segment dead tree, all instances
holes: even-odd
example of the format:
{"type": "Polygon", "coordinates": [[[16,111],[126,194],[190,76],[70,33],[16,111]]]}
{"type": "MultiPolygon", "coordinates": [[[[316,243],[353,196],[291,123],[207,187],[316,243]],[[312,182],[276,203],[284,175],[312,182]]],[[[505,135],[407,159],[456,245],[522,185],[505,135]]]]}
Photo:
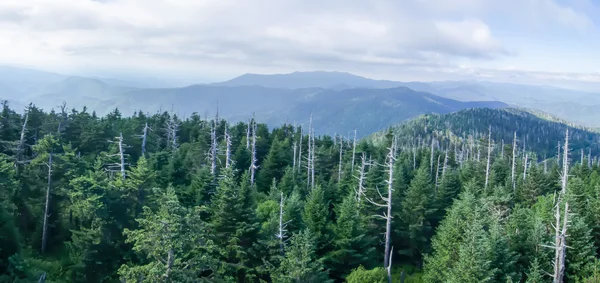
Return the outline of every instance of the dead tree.
{"type": "MultiPolygon", "coordinates": [[[[378,207],[384,208],[387,210],[381,215],[374,215],[385,220],[386,220],[385,242],[384,259],[384,268],[388,269],[391,265],[391,234],[392,212],[392,204],[394,173],[393,171],[396,158],[396,153],[395,142],[394,140],[389,148],[386,165],[387,169],[386,170],[388,174],[388,180],[386,180],[388,192],[386,197],[383,196],[378,188],[376,188],[378,194],[380,198],[383,203],[379,203],[372,200],[365,195],[365,199],[374,205],[378,207]]],[[[388,282],[391,282],[391,275],[392,274],[388,273],[388,282]]]]}
{"type": "Polygon", "coordinates": [[[489,126],[488,139],[488,143],[487,162],[486,168],[485,187],[483,188],[488,189],[490,170],[490,162],[492,149],[491,138],[491,126],[489,126]]]}
{"type": "Polygon", "coordinates": [[[357,169],[358,173],[358,177],[354,176],[358,181],[358,187],[355,192],[356,192],[357,202],[358,207],[360,207],[361,203],[361,196],[365,194],[366,189],[365,189],[364,185],[366,178],[367,171],[365,170],[368,164],[365,153],[363,152],[361,156],[361,165],[359,169],[357,169]]]}
{"type": "Polygon", "coordinates": [[[257,164],[256,149],[256,124],[253,120],[252,127],[252,145],[251,155],[250,176],[250,184],[254,186],[256,169],[258,168],[257,164]]]}
{"type": "Polygon", "coordinates": [[[591,148],[589,148],[588,151],[588,167],[591,168],[593,164],[592,161],[591,152],[591,148]]]}
{"type": "Polygon", "coordinates": [[[560,141],[558,141],[557,154],[557,165],[560,167],[561,150],[561,145],[560,141]]]}
{"type": "Polygon", "coordinates": [[[448,157],[448,150],[445,151],[445,156],[443,165],[442,170],[442,182],[444,181],[445,175],[447,169],[448,157]]]}
{"type": "Polygon", "coordinates": [[[303,134],[303,129],[302,124],[300,128],[299,146],[298,161],[297,163],[298,169],[293,169],[300,171],[302,167],[302,152],[303,134]]]}
{"type": "Polygon", "coordinates": [[[283,195],[283,192],[280,192],[280,201],[279,208],[280,206],[279,216],[278,233],[276,234],[276,238],[279,239],[280,247],[280,251],[282,255],[284,252],[284,244],[285,240],[287,237],[287,227],[288,223],[292,220],[285,222],[283,220],[285,199],[283,195]]]}
{"type": "Polygon", "coordinates": [[[582,167],[584,163],[584,150],[582,149],[580,149],[581,152],[580,163],[582,167]]]}
{"type": "Polygon", "coordinates": [[[315,132],[313,128],[312,131],[312,148],[311,167],[311,188],[314,189],[315,183],[315,153],[316,149],[315,142],[315,132]]]}
{"type": "Polygon", "coordinates": [[[524,160],[524,165],[523,163],[524,168],[523,181],[527,180],[526,179],[527,174],[528,160],[528,153],[525,153],[524,160]]]}
{"type": "Polygon", "coordinates": [[[217,158],[217,142],[216,129],[217,125],[216,123],[216,119],[218,119],[218,116],[217,116],[211,125],[211,142],[210,153],[209,153],[211,165],[210,170],[211,175],[216,176],[217,158]]]}
{"type": "Polygon", "coordinates": [[[123,136],[121,132],[120,134],[117,138],[116,136],[116,141],[108,141],[117,144],[118,149],[119,153],[110,155],[108,156],[115,156],[119,157],[119,161],[118,163],[110,164],[108,167],[109,172],[120,172],[122,179],[126,179],[126,167],[124,166],[128,165],[126,162],[126,158],[127,154],[124,152],[125,148],[129,147],[128,145],[124,144],[123,140],[123,136]]]}
{"type": "Polygon", "coordinates": [[[57,133],[59,137],[64,130],[66,126],[68,116],[66,110],[66,102],[64,102],[59,106],[61,110],[57,132],[57,133]]]}
{"type": "Polygon", "coordinates": [[[354,171],[355,159],[356,149],[357,135],[357,131],[355,128],[354,132],[353,147],[352,157],[351,166],[351,170],[354,171]]]}
{"type": "Polygon", "coordinates": [[[440,163],[441,155],[438,155],[436,170],[435,181],[435,187],[437,192],[437,188],[439,184],[438,185],[438,180],[440,168],[440,163]]]}
{"type": "Polygon", "coordinates": [[[564,275],[565,269],[566,252],[567,244],[566,246],[567,231],[569,224],[568,218],[569,214],[569,209],[568,202],[565,202],[564,207],[564,216],[562,219],[562,228],[561,225],[561,215],[560,208],[563,198],[566,194],[568,178],[568,130],[567,128],[565,138],[565,143],[563,157],[563,171],[561,175],[561,190],[555,198],[555,224],[553,228],[555,229],[555,240],[553,246],[544,246],[554,249],[555,253],[553,264],[553,283],[562,283],[564,275]]]}
{"type": "Polygon", "coordinates": [[[225,129],[225,135],[226,151],[225,153],[226,157],[225,168],[230,168],[231,164],[232,166],[233,161],[231,157],[231,147],[232,145],[231,138],[228,131],[228,127],[226,124],[225,129]]]}
{"type": "Polygon", "coordinates": [[[23,163],[23,158],[25,147],[25,135],[27,130],[27,126],[29,114],[30,106],[25,112],[24,122],[23,122],[20,134],[20,138],[18,144],[17,142],[16,155],[16,160],[15,165],[23,163]]]}
{"type": "Polygon", "coordinates": [[[430,173],[432,176],[433,172],[433,168],[434,154],[434,142],[435,140],[432,136],[431,144],[431,148],[430,165],[430,173]]]}
{"type": "Polygon", "coordinates": [[[297,160],[297,149],[298,145],[296,140],[294,140],[293,145],[293,161],[292,172],[295,172],[296,168],[297,160]]]}
{"type": "Polygon", "coordinates": [[[53,152],[52,154],[52,150],[49,155],[47,166],[48,167],[47,178],[47,187],[45,203],[44,216],[42,236],[41,251],[42,254],[45,253],[47,243],[48,231],[48,219],[49,217],[50,197],[52,178],[53,152]]]}
{"type": "Polygon", "coordinates": [[[250,140],[251,130],[251,126],[253,122],[253,120],[250,120],[247,126],[246,137],[246,149],[250,150],[250,140]]]}
{"type": "Polygon", "coordinates": [[[513,143],[512,154],[512,159],[511,178],[513,187],[513,191],[516,190],[515,175],[516,156],[516,151],[517,141],[516,130],[514,133],[513,143]]]}
{"type": "Polygon", "coordinates": [[[338,173],[338,183],[340,183],[342,174],[343,156],[343,137],[340,137],[340,141],[339,156],[338,173]]]}
{"type": "Polygon", "coordinates": [[[565,136],[565,140],[563,158],[563,171],[561,181],[561,193],[563,194],[567,193],[566,192],[568,177],[568,168],[569,162],[568,164],[569,140],[569,133],[568,128],[567,128],[565,136]]]}
{"type": "Polygon", "coordinates": [[[307,164],[307,188],[311,188],[311,169],[312,163],[311,161],[312,155],[312,112],[309,120],[308,135],[308,143],[307,164]]]}
{"type": "Polygon", "coordinates": [[[140,136],[142,139],[142,143],[141,147],[142,153],[142,157],[146,152],[146,147],[148,131],[152,129],[148,127],[148,123],[146,122],[143,130],[143,134],[140,136]]]}
{"type": "Polygon", "coordinates": [[[173,151],[177,150],[178,146],[177,139],[177,132],[179,128],[179,123],[176,119],[175,115],[172,114],[167,122],[166,130],[167,134],[167,145],[170,145],[173,151]]]}

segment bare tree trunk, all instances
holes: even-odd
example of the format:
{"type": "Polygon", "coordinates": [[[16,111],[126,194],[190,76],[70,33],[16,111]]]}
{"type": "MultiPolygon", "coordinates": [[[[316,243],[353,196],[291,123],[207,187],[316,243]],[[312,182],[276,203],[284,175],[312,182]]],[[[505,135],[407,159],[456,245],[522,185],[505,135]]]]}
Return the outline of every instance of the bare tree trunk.
{"type": "Polygon", "coordinates": [[[583,149],[579,150],[581,151],[580,163],[582,167],[584,163],[584,153],[583,149]]]}
{"type": "Polygon", "coordinates": [[[148,123],[146,122],[143,130],[142,141],[142,146],[141,144],[142,150],[142,157],[146,152],[146,146],[147,138],[147,134],[149,127],[148,128],[148,123]]]}
{"type": "Polygon", "coordinates": [[[432,136],[431,142],[431,146],[430,163],[430,173],[432,176],[433,172],[433,168],[434,154],[434,144],[435,140],[432,136]]]}
{"type": "Polygon", "coordinates": [[[312,137],[311,139],[312,131],[312,113],[309,120],[308,135],[308,144],[307,163],[307,188],[311,188],[311,169],[312,161],[311,163],[312,153],[312,137]]]}
{"type": "Polygon", "coordinates": [[[298,163],[298,169],[296,170],[300,171],[302,168],[302,152],[303,134],[303,129],[301,125],[300,131],[299,146],[298,163]]]}
{"type": "Polygon", "coordinates": [[[569,165],[568,161],[569,145],[568,146],[569,138],[569,133],[568,128],[567,128],[565,136],[565,140],[563,158],[563,170],[561,182],[561,193],[564,194],[566,193],[568,179],[569,165]]]}
{"type": "Polygon", "coordinates": [[[338,184],[340,183],[342,174],[343,149],[343,137],[340,137],[340,141],[339,156],[338,173],[338,184]]]}
{"type": "Polygon", "coordinates": [[[485,189],[487,189],[488,188],[490,171],[490,163],[492,147],[491,142],[491,125],[489,126],[488,141],[488,146],[487,159],[486,172],[485,185],[485,189]]]}
{"type": "MultiPolygon", "coordinates": [[[[231,138],[228,132],[228,127],[226,124],[225,129],[225,133],[226,151],[226,157],[225,168],[229,168],[230,167],[232,163],[231,154],[231,144],[232,146],[231,138]]],[[[295,156],[295,147],[294,149],[294,158],[295,156]]]]}
{"type": "Polygon", "coordinates": [[[171,270],[175,260],[174,252],[172,248],[170,248],[168,252],[168,255],[166,263],[167,264],[166,269],[164,276],[168,283],[171,271],[171,270]]]}
{"type": "Polygon", "coordinates": [[[525,153],[524,162],[523,167],[524,165],[524,170],[523,179],[525,182],[527,174],[528,160],[528,153],[525,153]]]}
{"type": "Polygon", "coordinates": [[[447,170],[448,155],[448,150],[446,150],[445,153],[444,163],[442,169],[442,182],[443,182],[445,178],[446,168],[447,170]]]}
{"type": "Polygon", "coordinates": [[[438,155],[436,170],[435,181],[435,185],[436,191],[435,189],[434,195],[434,197],[436,192],[437,194],[437,189],[439,184],[438,181],[439,174],[440,168],[440,163],[441,155],[438,155]]]}
{"type": "Polygon", "coordinates": [[[359,176],[358,177],[358,189],[356,190],[357,204],[359,208],[361,204],[361,196],[364,195],[365,191],[364,184],[366,177],[366,170],[365,170],[367,165],[366,156],[364,152],[363,152],[361,156],[361,164],[360,169],[358,169],[359,176]]]}
{"type": "Polygon", "coordinates": [[[254,186],[255,178],[255,172],[258,167],[256,163],[257,162],[256,151],[256,124],[253,118],[252,129],[252,147],[251,156],[250,177],[250,184],[254,186]]]}
{"type": "Polygon", "coordinates": [[[314,189],[315,183],[315,153],[316,149],[315,140],[315,132],[313,128],[312,131],[312,148],[311,167],[311,189],[314,189]]]}
{"type": "Polygon", "coordinates": [[[122,178],[124,179],[126,178],[125,163],[124,149],[123,140],[123,136],[121,132],[119,138],[118,142],[120,161],[120,170],[122,178]]]}
{"type": "Polygon", "coordinates": [[[297,141],[294,140],[293,145],[293,161],[292,172],[295,172],[296,168],[297,161],[296,157],[297,159],[297,141]]]}
{"type": "Polygon", "coordinates": [[[210,171],[211,175],[216,176],[217,158],[217,144],[216,129],[217,125],[216,124],[216,120],[212,122],[211,129],[211,137],[210,158],[211,164],[210,171]]]}
{"type": "Polygon", "coordinates": [[[351,171],[354,171],[355,159],[356,149],[357,135],[357,131],[355,128],[354,132],[353,147],[352,157],[351,166],[351,171]]]}
{"type": "Polygon", "coordinates": [[[253,120],[249,121],[247,128],[246,137],[246,147],[249,151],[250,147],[250,138],[251,128],[251,124],[254,122],[252,121],[253,120]]]}
{"type": "Polygon", "coordinates": [[[278,234],[275,236],[279,239],[280,243],[280,251],[282,255],[284,252],[284,242],[286,237],[287,237],[286,233],[287,231],[286,229],[288,222],[283,223],[284,207],[285,199],[283,195],[283,192],[280,192],[280,202],[279,206],[280,208],[279,217],[278,234]]]}
{"type": "Polygon", "coordinates": [[[591,150],[591,148],[589,148],[588,151],[588,167],[591,168],[592,166],[591,150]]]}
{"type": "Polygon", "coordinates": [[[50,200],[51,184],[52,180],[51,176],[52,172],[52,161],[53,153],[51,152],[49,156],[48,165],[47,163],[48,170],[47,183],[47,187],[45,205],[44,215],[43,228],[42,236],[41,251],[42,254],[45,253],[47,243],[48,231],[48,224],[49,212],[50,200]]]}
{"type": "Polygon", "coordinates": [[[514,133],[513,143],[512,154],[512,161],[511,178],[513,187],[513,191],[516,190],[515,175],[515,171],[516,151],[517,141],[516,130],[514,133]]]}
{"type": "Polygon", "coordinates": [[[543,160],[544,166],[544,174],[547,174],[547,158],[545,154],[544,158],[544,162],[543,160]]]}
{"type": "Polygon", "coordinates": [[[561,150],[561,145],[560,141],[558,141],[558,145],[557,149],[558,147],[557,154],[557,165],[560,167],[561,150]]]}
{"type": "MultiPolygon", "coordinates": [[[[385,245],[384,266],[389,269],[391,268],[391,241],[392,207],[393,185],[394,178],[393,175],[394,163],[396,158],[395,153],[396,151],[394,143],[391,144],[388,156],[388,162],[387,166],[388,172],[388,178],[387,182],[388,188],[388,194],[385,200],[387,204],[386,223],[385,245]]],[[[391,273],[388,272],[388,282],[391,282],[391,273]]]]}

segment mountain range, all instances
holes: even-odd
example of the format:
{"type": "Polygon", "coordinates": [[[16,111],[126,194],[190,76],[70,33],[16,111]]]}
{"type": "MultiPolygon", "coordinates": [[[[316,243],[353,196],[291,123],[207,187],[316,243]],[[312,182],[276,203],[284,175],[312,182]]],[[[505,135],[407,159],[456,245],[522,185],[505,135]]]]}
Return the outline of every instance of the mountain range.
{"type": "Polygon", "coordinates": [[[56,108],[65,100],[70,108],[80,109],[85,106],[101,115],[118,108],[121,113],[128,115],[138,111],[153,113],[159,111],[173,111],[180,116],[188,116],[194,113],[203,116],[216,114],[217,104],[221,116],[231,121],[247,120],[254,114],[256,118],[274,126],[286,123],[307,124],[312,112],[316,129],[320,133],[336,133],[346,134],[356,128],[362,136],[419,115],[429,113],[447,113],[470,108],[499,108],[514,106],[536,109],[582,124],[596,126],[600,125],[600,116],[591,105],[600,104],[600,95],[585,92],[552,87],[475,81],[409,82],[370,79],[342,72],[299,72],[269,75],[247,74],[219,83],[193,85],[184,87],[150,87],[152,83],[144,84],[125,80],[62,75],[42,71],[3,66],[0,70],[0,99],[9,101],[11,105],[23,107],[31,102],[44,109],[56,108]]]}

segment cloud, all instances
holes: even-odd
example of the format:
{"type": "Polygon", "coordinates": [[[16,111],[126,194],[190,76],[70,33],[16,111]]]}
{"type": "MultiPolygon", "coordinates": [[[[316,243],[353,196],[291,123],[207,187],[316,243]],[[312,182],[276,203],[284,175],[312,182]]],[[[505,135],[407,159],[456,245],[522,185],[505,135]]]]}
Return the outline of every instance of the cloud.
{"type": "MultiPolygon", "coordinates": [[[[503,27],[491,25],[486,19],[492,12],[518,8],[524,16],[529,11],[536,22],[550,23],[577,29],[588,28],[594,24],[585,14],[549,0],[444,0],[369,1],[349,0],[291,0],[287,1],[271,0],[240,1],[228,0],[52,0],[21,0],[0,2],[0,62],[5,63],[53,66],[67,68],[113,68],[146,69],[151,67],[190,70],[196,68],[207,70],[213,68],[228,69],[233,73],[238,69],[335,69],[366,66],[373,68],[380,66],[391,66],[441,71],[454,68],[462,60],[500,60],[513,54],[514,46],[509,46],[495,31],[503,27]]],[[[531,20],[523,16],[521,22],[531,20]]]]}

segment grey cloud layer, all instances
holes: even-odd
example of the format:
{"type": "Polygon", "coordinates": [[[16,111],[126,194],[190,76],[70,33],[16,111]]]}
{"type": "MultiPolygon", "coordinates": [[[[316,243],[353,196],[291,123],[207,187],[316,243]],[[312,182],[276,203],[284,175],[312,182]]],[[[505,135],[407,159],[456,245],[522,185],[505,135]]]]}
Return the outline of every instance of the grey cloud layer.
{"type": "Polygon", "coordinates": [[[362,64],[371,66],[386,65],[414,68],[453,68],[457,59],[491,60],[512,55],[511,48],[503,44],[483,18],[487,14],[521,3],[523,10],[538,12],[535,17],[536,21],[552,22],[583,29],[593,24],[585,15],[547,0],[511,0],[501,1],[479,0],[417,0],[395,1],[391,0],[369,1],[266,0],[246,1],[220,0],[178,0],[109,0],[101,1],[79,0],[22,0],[15,3],[0,3],[0,37],[9,38],[0,44],[6,51],[1,60],[14,60],[46,56],[38,59],[70,62],[76,66],[81,60],[89,64],[95,58],[103,58],[102,64],[123,64],[124,59],[135,57],[137,62],[147,59],[171,60],[177,64],[228,64],[252,66],[279,66],[330,69],[349,64],[362,64]],[[11,42],[15,46],[33,46],[28,48],[10,49],[11,42]]]}

